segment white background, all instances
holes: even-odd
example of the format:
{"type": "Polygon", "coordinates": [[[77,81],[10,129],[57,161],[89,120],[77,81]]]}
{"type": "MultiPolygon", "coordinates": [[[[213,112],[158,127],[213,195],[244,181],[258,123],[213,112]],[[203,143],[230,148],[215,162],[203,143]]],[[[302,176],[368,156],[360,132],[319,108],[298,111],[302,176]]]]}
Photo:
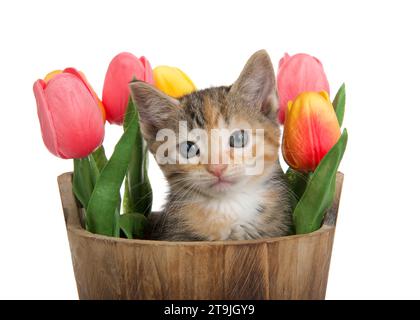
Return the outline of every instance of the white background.
{"type": "MultiPolygon", "coordinates": [[[[356,298],[420,298],[420,242],[419,177],[420,55],[419,42],[420,22],[417,1],[233,1],[112,1],[72,1],[0,1],[0,77],[1,129],[0,298],[30,298],[77,299],[77,294],[56,179],[59,174],[72,169],[72,162],[56,158],[48,153],[42,142],[32,89],[33,82],[53,69],[72,66],[84,71],[96,91],[101,95],[104,76],[109,62],[115,54],[124,51],[146,56],[154,66],[164,64],[177,66],[184,70],[200,88],[215,85],[229,84],[235,80],[248,57],[262,47],[268,50],[276,67],[284,52],[294,53],[305,52],[317,56],[323,63],[334,94],[343,81],[347,87],[347,110],[344,123],[349,132],[349,145],[340,169],[346,174],[331,265],[327,299],[356,298]]],[[[165,182],[158,168],[152,163],[150,174],[154,191],[154,209],[159,209],[163,202],[165,182]]],[[[121,133],[121,127],[107,125],[105,145],[109,153],[121,133]]]]}

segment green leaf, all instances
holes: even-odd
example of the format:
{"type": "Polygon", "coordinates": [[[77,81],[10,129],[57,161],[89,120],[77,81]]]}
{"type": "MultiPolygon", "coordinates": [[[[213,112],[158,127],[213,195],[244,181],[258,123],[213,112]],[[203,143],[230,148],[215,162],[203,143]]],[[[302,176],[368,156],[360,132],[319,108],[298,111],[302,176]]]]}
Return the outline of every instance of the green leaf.
{"type": "Polygon", "coordinates": [[[346,128],[338,141],[328,153],[323,158],[313,174],[307,186],[305,191],[297,205],[293,213],[293,217],[297,234],[303,234],[312,232],[320,228],[326,210],[332,205],[335,189],[336,174],[343,155],[345,151],[348,137],[346,128]]]}
{"type": "Polygon", "coordinates": [[[95,184],[99,177],[99,169],[92,153],[87,157],[78,159],[74,159],[73,184],[73,192],[84,208],[87,208],[91,195],[94,189],[95,184]]]}
{"type": "Polygon", "coordinates": [[[303,173],[293,169],[290,166],[286,172],[286,177],[291,191],[293,196],[292,203],[293,210],[295,206],[302,196],[310,179],[311,179],[312,173],[303,173]]]}
{"type": "Polygon", "coordinates": [[[121,185],[127,172],[128,166],[131,156],[131,152],[136,140],[138,134],[139,124],[134,118],[130,123],[115,147],[113,154],[102,170],[94,189],[89,202],[86,215],[87,230],[94,233],[112,236],[119,236],[119,208],[121,200],[120,193],[121,185]]]}
{"type": "Polygon", "coordinates": [[[340,127],[342,126],[345,110],[346,95],[345,90],[345,84],[343,83],[341,87],[339,89],[333,101],[333,104],[337,117],[340,127]]]}
{"type": "MultiPolygon", "coordinates": [[[[152,204],[152,189],[147,175],[148,153],[146,145],[139,127],[135,143],[131,152],[131,157],[127,173],[123,206],[124,204],[124,213],[137,212],[147,215],[150,213],[152,204]]],[[[124,122],[124,128],[126,128],[129,122],[134,120],[138,122],[139,120],[136,108],[131,98],[130,97],[124,122]]]]}
{"type": "Polygon", "coordinates": [[[143,238],[144,234],[144,230],[147,225],[147,218],[143,214],[135,213],[128,213],[120,216],[120,227],[123,232],[128,239],[139,239],[143,238]]]}
{"type": "Polygon", "coordinates": [[[118,195],[118,201],[115,208],[114,215],[114,221],[115,223],[113,235],[115,237],[120,237],[120,218],[121,198],[119,193],[118,195]]]}
{"type": "Polygon", "coordinates": [[[135,105],[131,97],[130,96],[128,103],[128,104],[124,118],[123,125],[124,131],[126,130],[133,119],[137,119],[138,122],[138,113],[136,109],[135,105]]]}
{"type": "Polygon", "coordinates": [[[93,176],[91,174],[91,169],[90,164],[88,158],[82,158],[73,160],[74,165],[73,178],[73,184],[72,188],[74,194],[84,208],[87,208],[92,192],[94,188],[93,176]]]}
{"type": "Polygon", "coordinates": [[[88,157],[90,170],[91,180],[94,187],[100,175],[99,169],[95,160],[92,154],[91,153],[88,157]]]}
{"type": "Polygon", "coordinates": [[[152,209],[153,193],[148,175],[146,172],[144,183],[142,183],[139,187],[140,190],[139,193],[141,195],[139,199],[134,202],[134,206],[139,209],[139,211],[144,213],[146,217],[150,214],[152,209]]]}
{"type": "Polygon", "coordinates": [[[104,148],[102,145],[98,148],[91,154],[96,163],[96,164],[97,167],[100,173],[102,170],[105,166],[108,160],[107,160],[104,148]]]}
{"type": "Polygon", "coordinates": [[[123,210],[124,214],[134,212],[134,209],[130,195],[128,181],[127,176],[124,181],[124,186],[123,205],[123,210]]]}

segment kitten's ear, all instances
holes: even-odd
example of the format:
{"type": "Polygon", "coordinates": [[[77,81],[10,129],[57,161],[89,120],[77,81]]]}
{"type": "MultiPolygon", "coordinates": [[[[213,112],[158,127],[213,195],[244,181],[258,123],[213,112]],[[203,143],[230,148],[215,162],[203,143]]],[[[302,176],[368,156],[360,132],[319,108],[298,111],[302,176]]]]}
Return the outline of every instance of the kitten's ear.
{"type": "Polygon", "coordinates": [[[278,101],[276,86],[275,76],[272,63],[268,53],[264,50],[260,50],[253,54],[247,62],[237,81],[234,83],[230,91],[234,96],[252,107],[258,108],[262,113],[271,119],[277,121],[278,101]]]}
{"type": "Polygon", "coordinates": [[[134,81],[129,84],[131,92],[131,96],[139,112],[141,129],[144,136],[147,141],[154,141],[159,130],[167,127],[169,120],[174,119],[177,113],[180,109],[180,105],[178,100],[168,96],[153,86],[142,81],[134,81]]]}

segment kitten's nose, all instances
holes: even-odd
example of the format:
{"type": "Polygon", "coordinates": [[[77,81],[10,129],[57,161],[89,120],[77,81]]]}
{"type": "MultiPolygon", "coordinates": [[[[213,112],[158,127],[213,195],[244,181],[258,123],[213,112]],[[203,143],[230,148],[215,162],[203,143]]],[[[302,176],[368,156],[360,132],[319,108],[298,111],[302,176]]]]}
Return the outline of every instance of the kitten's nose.
{"type": "Polygon", "coordinates": [[[218,177],[222,177],[221,176],[223,172],[227,168],[227,164],[209,164],[207,167],[208,172],[209,172],[214,175],[218,177]]]}

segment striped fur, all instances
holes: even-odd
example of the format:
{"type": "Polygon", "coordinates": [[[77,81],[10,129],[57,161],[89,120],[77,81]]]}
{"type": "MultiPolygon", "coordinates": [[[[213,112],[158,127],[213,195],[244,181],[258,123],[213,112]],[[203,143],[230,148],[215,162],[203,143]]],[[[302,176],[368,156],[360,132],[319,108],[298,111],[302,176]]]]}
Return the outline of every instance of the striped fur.
{"type": "MultiPolygon", "coordinates": [[[[139,110],[141,127],[151,152],[155,155],[162,142],[156,141],[157,130],[165,128],[178,132],[180,121],[186,121],[189,130],[199,128],[210,132],[214,128],[224,128],[229,130],[244,129],[264,129],[264,154],[259,156],[264,162],[264,168],[261,174],[249,176],[244,174],[244,163],[229,164],[224,173],[231,180],[226,187],[214,188],[216,179],[209,169],[209,164],[164,164],[160,166],[168,181],[170,190],[162,216],[153,229],[152,238],[157,239],[184,241],[206,240],[253,239],[280,236],[290,234],[292,222],[289,193],[279,163],[280,130],[277,121],[277,96],[273,68],[266,51],[259,51],[250,58],[239,78],[232,86],[216,87],[194,92],[177,100],[167,96],[151,86],[142,82],[131,83],[132,96],[139,110]]],[[[253,144],[252,155],[256,156],[257,145],[253,144]]],[[[235,149],[225,151],[232,157],[235,149]]]]}

